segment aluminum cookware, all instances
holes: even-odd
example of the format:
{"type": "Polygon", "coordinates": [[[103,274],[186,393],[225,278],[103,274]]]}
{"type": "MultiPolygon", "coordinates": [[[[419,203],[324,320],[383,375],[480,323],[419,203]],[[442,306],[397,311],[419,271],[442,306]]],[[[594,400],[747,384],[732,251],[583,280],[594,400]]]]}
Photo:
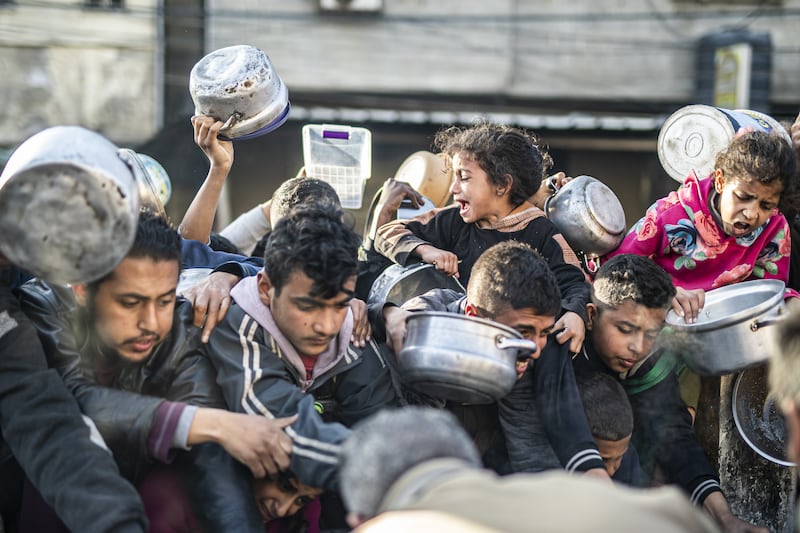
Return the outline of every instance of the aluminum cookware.
{"type": "Polygon", "coordinates": [[[619,200],[612,190],[602,182],[591,176],[581,175],[569,181],[544,202],[544,212],[562,234],[574,251],[589,258],[599,257],[615,249],[623,239],[626,231],[626,224],[624,211],[619,200]]]}
{"type": "Polygon", "coordinates": [[[660,130],[657,143],[657,152],[662,166],[669,176],[681,184],[693,169],[700,179],[705,178],[713,171],[717,154],[726,148],[740,128],[752,128],[757,131],[775,132],[783,136],[791,146],[791,137],[784,127],[776,120],[769,115],[748,109],[727,109],[697,104],[682,107],[667,118],[660,130]]]}
{"type": "Polygon", "coordinates": [[[786,307],[784,303],[785,284],[779,280],[754,280],[734,284],[709,291],[705,295],[705,304],[695,323],[688,324],[672,310],[667,313],[666,322],[669,327],[664,333],[665,342],[681,353],[687,365],[699,375],[721,375],[736,372],[766,362],[777,350],[774,325],[786,316],[786,307]]]}
{"type": "Polygon", "coordinates": [[[56,126],[44,130],[27,139],[13,152],[0,176],[0,251],[13,263],[34,275],[55,283],[76,283],[92,281],[111,271],[127,252],[133,242],[138,218],[139,200],[138,187],[131,170],[118,155],[118,147],[99,134],[78,126],[56,126]]]}
{"type": "Polygon", "coordinates": [[[775,401],[768,393],[767,365],[760,365],[741,372],[735,379],[732,394],[732,405],[734,422],[741,437],[754,451],[762,457],[774,463],[784,466],[796,466],[786,455],[786,448],[788,440],[788,434],[785,422],[775,401]]]}
{"type": "Polygon", "coordinates": [[[275,130],[287,120],[290,109],[287,87],[275,71],[269,57],[260,49],[246,45],[235,45],[216,50],[201,58],[190,71],[190,92],[197,114],[209,115],[225,123],[220,133],[226,139],[255,137],[275,130]]]}
{"type": "Polygon", "coordinates": [[[403,347],[397,355],[398,371],[401,381],[414,390],[438,398],[463,403],[492,403],[508,394],[516,381],[516,361],[528,357],[538,349],[534,341],[524,339],[514,330],[498,323],[480,318],[445,312],[420,312],[411,314],[407,322],[407,333],[403,347]]]}
{"type": "Polygon", "coordinates": [[[455,290],[462,293],[466,292],[464,288],[456,278],[449,276],[435,269],[434,265],[423,263],[415,263],[405,266],[395,264],[388,267],[375,279],[369,293],[367,301],[368,305],[383,302],[401,305],[412,298],[423,294],[432,289],[439,288],[455,290]]]}

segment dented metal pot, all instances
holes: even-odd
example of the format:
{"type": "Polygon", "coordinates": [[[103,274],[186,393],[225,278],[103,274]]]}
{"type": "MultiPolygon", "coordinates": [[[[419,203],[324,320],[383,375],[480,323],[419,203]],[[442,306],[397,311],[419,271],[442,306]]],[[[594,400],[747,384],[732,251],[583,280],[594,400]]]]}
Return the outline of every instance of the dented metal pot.
{"type": "Polygon", "coordinates": [[[133,242],[138,218],[139,200],[138,187],[131,170],[119,156],[117,147],[100,134],[78,126],[54,126],[34,135],[22,143],[11,155],[0,177],[0,250],[12,263],[34,275],[55,283],[75,283],[92,281],[110,272],[125,255],[133,242]]]}

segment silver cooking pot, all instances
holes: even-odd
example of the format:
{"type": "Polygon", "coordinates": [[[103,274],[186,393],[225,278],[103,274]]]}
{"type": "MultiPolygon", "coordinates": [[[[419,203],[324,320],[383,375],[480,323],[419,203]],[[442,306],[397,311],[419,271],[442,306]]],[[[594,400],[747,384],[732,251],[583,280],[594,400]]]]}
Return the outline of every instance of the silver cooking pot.
{"type": "Polygon", "coordinates": [[[754,451],[762,457],[774,463],[784,466],[795,466],[795,463],[789,460],[786,455],[788,436],[785,422],[774,399],[768,394],[767,365],[761,365],[741,372],[735,379],[732,394],[732,405],[734,422],[741,437],[754,451]]]}
{"type": "Polygon", "coordinates": [[[445,274],[435,269],[434,265],[423,263],[415,263],[405,266],[395,264],[388,267],[375,279],[369,293],[367,301],[368,305],[384,302],[401,305],[412,298],[421,295],[430,290],[435,288],[452,289],[462,293],[466,292],[464,288],[456,278],[445,274]]]}
{"type": "Polygon", "coordinates": [[[574,251],[589,258],[596,258],[616,249],[624,237],[626,230],[625,214],[620,201],[609,187],[595,178],[582,174],[569,181],[544,202],[544,212],[561,233],[574,251]]]}
{"type": "Polygon", "coordinates": [[[127,252],[133,242],[138,218],[139,200],[138,187],[131,170],[119,156],[117,147],[100,134],[78,126],[55,126],[44,130],[25,140],[11,155],[0,177],[0,250],[11,262],[34,275],[55,283],[76,283],[92,281],[111,271],[127,252]]]}
{"type": "Polygon", "coordinates": [[[776,352],[775,328],[771,328],[787,315],[784,300],[785,284],[779,280],[756,280],[737,283],[706,292],[705,304],[695,323],[688,324],[672,310],[667,313],[666,322],[668,326],[663,336],[667,344],[681,353],[687,365],[699,375],[721,375],[736,372],[764,362],[776,352]]]}
{"type": "Polygon", "coordinates": [[[406,340],[397,357],[399,378],[413,390],[438,398],[463,403],[493,403],[508,394],[516,381],[516,360],[526,358],[538,349],[534,341],[523,339],[518,332],[495,322],[480,318],[445,312],[418,312],[408,317],[406,340]]]}

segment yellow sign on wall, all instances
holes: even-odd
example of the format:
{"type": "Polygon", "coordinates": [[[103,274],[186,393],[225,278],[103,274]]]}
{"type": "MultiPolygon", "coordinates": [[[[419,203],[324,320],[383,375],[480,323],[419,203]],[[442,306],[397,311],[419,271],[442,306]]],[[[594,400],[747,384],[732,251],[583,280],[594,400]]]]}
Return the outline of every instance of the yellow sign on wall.
{"type": "Polygon", "coordinates": [[[752,46],[747,43],[739,43],[719,48],[715,51],[715,71],[713,101],[714,106],[731,109],[749,108],[752,59],[752,46]]]}

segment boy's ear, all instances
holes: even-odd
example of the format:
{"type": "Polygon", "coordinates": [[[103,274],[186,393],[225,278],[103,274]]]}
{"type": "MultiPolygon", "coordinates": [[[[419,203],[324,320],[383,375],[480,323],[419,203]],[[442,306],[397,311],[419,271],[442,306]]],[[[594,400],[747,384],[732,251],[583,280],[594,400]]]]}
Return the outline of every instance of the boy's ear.
{"type": "Polygon", "coordinates": [[[273,287],[268,275],[263,269],[257,273],[257,282],[259,297],[261,301],[265,306],[269,307],[271,299],[270,291],[273,287]]]}
{"type": "Polygon", "coordinates": [[[586,306],[587,314],[587,318],[586,329],[591,330],[594,322],[598,315],[599,311],[596,305],[590,302],[586,306]]]}
{"type": "Polygon", "coordinates": [[[71,286],[73,294],[78,304],[85,307],[87,304],[87,290],[85,284],[75,284],[71,286]]]}

